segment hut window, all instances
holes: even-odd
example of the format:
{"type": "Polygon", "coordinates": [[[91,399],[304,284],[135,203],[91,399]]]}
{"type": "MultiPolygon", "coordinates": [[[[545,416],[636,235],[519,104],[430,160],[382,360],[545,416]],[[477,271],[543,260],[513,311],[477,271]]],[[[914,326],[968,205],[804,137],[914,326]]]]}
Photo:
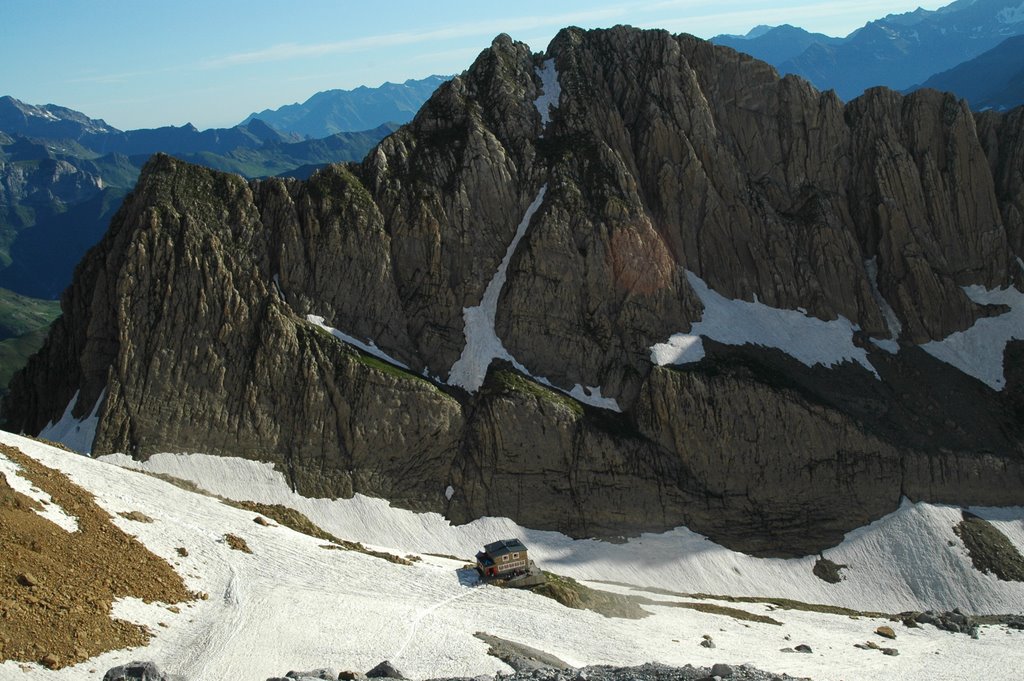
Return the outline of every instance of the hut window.
{"type": "Polygon", "coordinates": [[[512,556],[513,559],[518,559],[519,557],[519,553],[513,553],[512,556]]]}
{"type": "Polygon", "coordinates": [[[502,556],[502,560],[503,562],[507,562],[509,560],[509,556],[507,554],[502,556]]]}

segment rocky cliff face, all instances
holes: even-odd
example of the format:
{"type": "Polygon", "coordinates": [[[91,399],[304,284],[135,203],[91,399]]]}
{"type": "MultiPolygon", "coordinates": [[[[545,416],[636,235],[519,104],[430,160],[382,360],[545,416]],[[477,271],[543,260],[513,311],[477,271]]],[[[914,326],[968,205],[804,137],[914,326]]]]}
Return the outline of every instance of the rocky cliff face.
{"type": "Polygon", "coordinates": [[[368,493],[465,521],[488,513],[578,535],[608,536],[686,525],[734,548],[782,556],[820,551],[850,530],[896,507],[901,496],[957,503],[1024,504],[1024,468],[1016,344],[995,379],[979,380],[936,358],[929,344],[993,318],[1004,325],[1008,308],[981,295],[1014,282],[1022,246],[1019,115],[975,117],[956,99],[928,91],[908,96],[874,89],[848,105],[794,77],[779,79],[770,66],[694,38],[619,27],[604,31],[564,30],[541,56],[501,35],[465,74],[441,86],[411,123],[383,141],[360,165],[328,167],[305,182],[277,179],[251,183],[160,156],[151,161],[105,237],[81,264],[46,347],[14,381],[4,408],[9,428],[37,433],[77,395],[76,419],[100,406],[93,451],[198,451],[273,460],[305,495],[368,493]],[[845,331],[851,362],[808,361],[799,349],[813,340],[783,322],[764,322],[746,342],[735,335],[756,316],[845,331]],[[651,347],[692,330],[679,342],[701,353],[655,364],[651,347]],[[747,311],[713,326],[720,310],[747,311]]]}

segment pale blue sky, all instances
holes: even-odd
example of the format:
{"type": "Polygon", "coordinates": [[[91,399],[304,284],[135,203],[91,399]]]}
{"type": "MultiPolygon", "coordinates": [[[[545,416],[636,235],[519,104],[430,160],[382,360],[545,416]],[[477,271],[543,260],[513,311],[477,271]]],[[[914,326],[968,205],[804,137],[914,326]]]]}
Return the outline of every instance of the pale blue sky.
{"type": "MultiPolygon", "coordinates": [[[[251,112],[304,100],[317,91],[462,72],[497,33],[506,32],[540,52],[562,26],[601,27],[623,24],[691,33],[705,38],[720,33],[744,33],[755,25],[789,23],[833,35],[845,35],[873,18],[916,8],[921,2],[861,0],[760,2],[752,0],[619,0],[517,1],[508,3],[302,0],[0,0],[0,92],[33,104],[53,103],[71,107],[123,129],[192,123],[201,128],[235,125],[251,112]]],[[[924,1],[923,6],[930,10],[949,3],[924,1]]]]}

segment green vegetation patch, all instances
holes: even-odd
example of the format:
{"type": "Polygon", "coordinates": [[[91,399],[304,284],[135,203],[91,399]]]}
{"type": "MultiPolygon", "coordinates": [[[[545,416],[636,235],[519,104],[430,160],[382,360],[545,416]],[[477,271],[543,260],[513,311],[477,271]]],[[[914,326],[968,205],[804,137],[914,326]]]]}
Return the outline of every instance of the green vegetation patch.
{"type": "Polygon", "coordinates": [[[372,196],[362,183],[346,164],[334,163],[325,167],[311,176],[307,185],[310,194],[320,201],[327,199],[334,201],[341,197],[344,203],[353,203],[364,212],[370,211],[375,205],[372,196]]]}
{"type": "Polygon", "coordinates": [[[222,503],[237,508],[261,514],[288,528],[301,533],[330,543],[323,548],[334,548],[354,551],[402,565],[411,565],[412,561],[393,554],[369,549],[360,543],[341,539],[325,531],[300,512],[287,506],[247,501],[237,501],[213,494],[190,481],[165,474],[146,471],[137,471],[177,486],[187,491],[219,499],[222,503]]]}
{"type": "Polygon", "coordinates": [[[9,383],[14,374],[26,365],[29,358],[42,347],[51,324],[60,314],[60,302],[25,297],[5,289],[0,289],[0,395],[5,394],[9,383]]]}
{"type": "Polygon", "coordinates": [[[637,599],[633,597],[595,589],[583,585],[571,578],[544,571],[547,582],[529,589],[535,593],[552,599],[570,608],[590,610],[607,617],[613,617],[629,619],[641,619],[652,614],[641,608],[637,599]]]}
{"type": "Polygon", "coordinates": [[[350,357],[361,364],[376,371],[398,379],[416,381],[447,397],[448,395],[433,382],[423,376],[390,363],[363,351],[357,347],[349,344],[336,337],[326,329],[316,324],[310,323],[298,325],[299,331],[307,331],[311,328],[314,333],[318,333],[324,338],[329,338],[334,342],[342,344],[349,352],[350,357]]]}
{"type": "Polygon", "coordinates": [[[770,605],[782,609],[857,617],[885,619],[893,619],[893,614],[874,611],[861,611],[835,606],[802,602],[790,599],[771,597],[755,597],[718,595],[699,593],[689,593],[677,592],[655,587],[643,587],[617,582],[604,582],[627,587],[637,591],[643,591],[651,593],[700,600],[714,600],[735,603],[746,603],[770,605]]]}
{"type": "Polygon", "coordinates": [[[975,569],[981,572],[993,574],[1000,580],[1024,582],[1024,558],[1007,537],[988,521],[966,511],[962,511],[963,520],[952,529],[964,543],[975,569]]]}
{"type": "Polygon", "coordinates": [[[749,612],[741,609],[711,603],[697,602],[675,602],[659,601],[639,597],[638,602],[642,604],[690,609],[707,614],[726,616],[737,620],[781,626],[782,622],[768,616],[749,612]]]}
{"type": "Polygon", "coordinates": [[[524,377],[520,374],[513,371],[503,369],[494,372],[493,376],[497,386],[502,390],[512,392],[526,393],[543,401],[566,408],[577,416],[582,416],[584,412],[583,406],[577,401],[557,391],[543,386],[524,377]]]}
{"type": "Polygon", "coordinates": [[[26,297],[5,289],[0,288],[0,340],[19,337],[41,329],[45,330],[61,314],[59,302],[26,297]]]}
{"type": "Polygon", "coordinates": [[[340,539],[322,529],[310,520],[307,516],[292,508],[277,504],[266,504],[249,501],[238,501],[223,499],[223,502],[231,506],[261,514],[292,530],[326,541],[341,548],[384,559],[390,562],[403,565],[412,565],[411,560],[392,554],[369,549],[360,543],[340,539]]]}
{"type": "Polygon", "coordinates": [[[30,357],[42,347],[46,337],[48,329],[42,328],[25,335],[0,341],[0,395],[6,394],[8,386],[15,373],[26,366],[30,357]]]}
{"type": "Polygon", "coordinates": [[[353,348],[357,361],[364,365],[387,375],[406,380],[415,380],[427,385],[436,390],[437,386],[432,382],[421,376],[412,372],[403,369],[369,354],[361,351],[357,348],[353,348]]]}

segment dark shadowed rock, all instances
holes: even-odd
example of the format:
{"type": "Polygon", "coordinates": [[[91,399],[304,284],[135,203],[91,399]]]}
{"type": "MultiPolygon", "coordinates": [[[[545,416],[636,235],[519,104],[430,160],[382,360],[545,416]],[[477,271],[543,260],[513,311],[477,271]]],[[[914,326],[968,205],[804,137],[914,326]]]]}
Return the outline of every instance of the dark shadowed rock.
{"type": "Polygon", "coordinates": [[[734,672],[733,668],[729,665],[722,663],[717,663],[711,667],[711,676],[716,676],[722,678],[729,678],[733,676],[734,672]]]}
{"type": "Polygon", "coordinates": [[[181,677],[174,675],[169,675],[159,670],[155,663],[147,661],[135,661],[127,664],[118,666],[108,670],[103,677],[103,681],[183,681],[181,677]]]}
{"type": "Polygon", "coordinates": [[[309,679],[326,680],[335,681],[339,678],[339,674],[337,670],[329,668],[322,668],[309,671],[289,671],[285,676],[289,679],[300,679],[304,681],[309,679]]]}

